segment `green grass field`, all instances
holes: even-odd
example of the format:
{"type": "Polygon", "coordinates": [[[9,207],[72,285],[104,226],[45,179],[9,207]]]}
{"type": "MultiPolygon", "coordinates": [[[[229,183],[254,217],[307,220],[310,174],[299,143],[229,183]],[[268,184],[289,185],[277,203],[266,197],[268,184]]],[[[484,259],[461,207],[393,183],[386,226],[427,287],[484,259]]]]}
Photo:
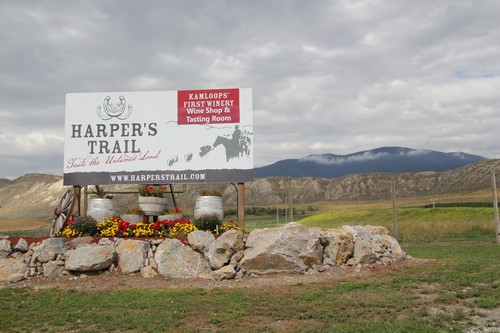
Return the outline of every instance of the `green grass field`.
{"type": "Polygon", "coordinates": [[[6,288],[0,289],[0,331],[5,332],[253,332],[463,332],[468,328],[487,327],[492,332],[500,331],[500,320],[498,316],[500,304],[500,249],[498,245],[488,244],[418,244],[404,247],[405,252],[415,257],[437,259],[427,263],[374,274],[367,278],[354,278],[349,280],[256,289],[202,289],[105,291],[89,293],[74,291],[20,289],[6,288]]]}

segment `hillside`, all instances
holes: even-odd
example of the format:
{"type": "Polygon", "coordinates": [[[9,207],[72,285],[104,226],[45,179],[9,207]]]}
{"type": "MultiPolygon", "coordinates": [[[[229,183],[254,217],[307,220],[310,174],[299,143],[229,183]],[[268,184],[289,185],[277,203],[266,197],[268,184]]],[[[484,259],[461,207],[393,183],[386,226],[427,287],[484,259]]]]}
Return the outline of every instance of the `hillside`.
{"type": "Polygon", "coordinates": [[[26,219],[31,220],[45,220],[49,221],[55,208],[60,200],[65,190],[63,187],[62,177],[44,174],[37,174],[27,174],[12,181],[5,182],[0,187],[0,219],[5,219],[22,220],[26,219]]]}
{"type": "Polygon", "coordinates": [[[4,178],[0,178],[0,188],[1,188],[10,184],[12,181],[8,179],[4,178]]]}
{"type": "MultiPolygon", "coordinates": [[[[292,199],[295,204],[323,201],[352,200],[386,200],[391,198],[391,174],[379,173],[370,173],[366,174],[352,174],[338,178],[321,178],[305,177],[301,178],[273,177],[260,178],[251,183],[246,184],[246,206],[283,205],[288,194],[292,193],[292,199]],[[289,190],[289,181],[293,187],[289,190]]],[[[27,174],[0,188],[0,220],[33,220],[37,219],[50,222],[53,216],[53,212],[66,188],[62,187],[62,177],[40,174],[27,174]]],[[[491,189],[491,171],[493,167],[500,172],[500,160],[486,160],[444,172],[395,173],[398,197],[405,197],[479,190],[478,189],[491,189]]],[[[192,185],[179,184],[174,186],[174,190],[182,192],[177,194],[177,204],[187,212],[191,213],[201,187],[215,187],[222,191],[225,207],[236,207],[236,190],[232,184],[192,185]]],[[[137,194],[119,194],[115,196],[115,210],[120,211],[136,204],[137,194]]],[[[109,191],[120,191],[126,189],[135,189],[135,187],[121,185],[105,187],[109,191]]]]}

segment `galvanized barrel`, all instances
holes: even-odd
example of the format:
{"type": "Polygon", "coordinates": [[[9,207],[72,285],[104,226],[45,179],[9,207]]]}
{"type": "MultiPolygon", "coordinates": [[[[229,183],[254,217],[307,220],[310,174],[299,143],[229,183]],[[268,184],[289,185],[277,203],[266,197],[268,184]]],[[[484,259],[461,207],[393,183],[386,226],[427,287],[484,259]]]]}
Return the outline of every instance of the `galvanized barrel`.
{"type": "Polygon", "coordinates": [[[121,219],[125,221],[133,224],[142,223],[145,221],[145,217],[143,215],[133,214],[123,214],[119,217],[121,217],[121,219]]]}
{"type": "Polygon", "coordinates": [[[222,202],[222,198],[218,196],[199,196],[196,200],[194,211],[194,217],[195,219],[203,215],[207,215],[216,214],[222,222],[224,215],[223,206],[222,202]]]}
{"type": "Polygon", "coordinates": [[[99,222],[104,220],[109,217],[111,217],[115,214],[113,200],[105,198],[94,198],[90,199],[87,212],[87,215],[91,216],[99,222]]]}
{"type": "Polygon", "coordinates": [[[154,197],[149,197],[139,196],[138,201],[139,205],[144,211],[146,215],[150,215],[154,216],[161,215],[167,208],[167,202],[166,198],[154,197]]]}

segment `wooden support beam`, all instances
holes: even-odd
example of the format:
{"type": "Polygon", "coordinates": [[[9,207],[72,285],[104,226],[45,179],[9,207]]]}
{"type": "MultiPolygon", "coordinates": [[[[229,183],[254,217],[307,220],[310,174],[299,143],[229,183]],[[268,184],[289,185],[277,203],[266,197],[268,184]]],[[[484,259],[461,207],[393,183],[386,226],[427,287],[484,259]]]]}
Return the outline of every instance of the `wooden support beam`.
{"type": "Polygon", "coordinates": [[[237,186],[237,193],[238,197],[237,202],[237,210],[238,214],[237,221],[238,227],[242,228],[242,230],[245,226],[245,184],[243,183],[238,183],[237,186]]]}

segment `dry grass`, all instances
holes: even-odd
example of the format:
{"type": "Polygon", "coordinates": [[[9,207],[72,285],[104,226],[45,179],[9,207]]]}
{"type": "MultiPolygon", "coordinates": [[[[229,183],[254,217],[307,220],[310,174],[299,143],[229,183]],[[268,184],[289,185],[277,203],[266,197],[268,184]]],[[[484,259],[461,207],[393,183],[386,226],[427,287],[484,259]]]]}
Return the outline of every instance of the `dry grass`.
{"type": "Polygon", "coordinates": [[[40,228],[45,227],[49,224],[46,222],[34,220],[19,221],[13,220],[0,220],[0,232],[13,231],[30,230],[34,230],[40,228]]]}

